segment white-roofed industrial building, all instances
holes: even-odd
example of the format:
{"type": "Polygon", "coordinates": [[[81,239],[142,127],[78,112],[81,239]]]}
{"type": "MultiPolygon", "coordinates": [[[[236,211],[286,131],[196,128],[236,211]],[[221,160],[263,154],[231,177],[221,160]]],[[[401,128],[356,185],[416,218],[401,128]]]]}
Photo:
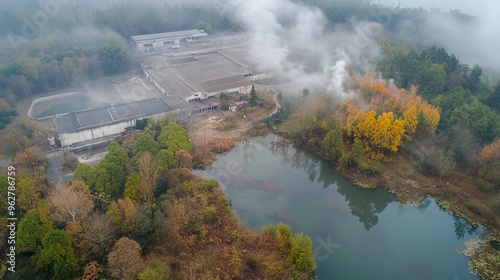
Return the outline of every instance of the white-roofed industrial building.
{"type": "Polygon", "coordinates": [[[53,120],[58,134],[58,138],[62,147],[67,147],[75,149],[90,146],[109,141],[115,138],[128,129],[134,128],[137,120],[145,118],[156,119],[164,116],[167,112],[171,112],[174,108],[172,108],[160,98],[155,98],[134,102],[114,105],[102,108],[87,110],[56,116],[53,120]]]}
{"type": "Polygon", "coordinates": [[[150,81],[163,93],[167,95],[179,95],[187,101],[202,100],[213,96],[217,96],[220,92],[228,92],[249,93],[252,83],[257,78],[252,73],[250,68],[234,60],[230,57],[218,51],[213,51],[209,52],[175,56],[159,55],[151,56],[145,59],[142,63],[142,67],[147,78],[150,81]]]}
{"type": "Polygon", "coordinates": [[[172,32],[149,34],[143,35],[139,35],[131,36],[131,43],[138,51],[143,52],[148,52],[161,51],[171,49],[179,49],[182,43],[190,44],[203,43],[209,41],[209,37],[207,33],[202,30],[192,29],[193,30],[188,30],[172,32]]]}

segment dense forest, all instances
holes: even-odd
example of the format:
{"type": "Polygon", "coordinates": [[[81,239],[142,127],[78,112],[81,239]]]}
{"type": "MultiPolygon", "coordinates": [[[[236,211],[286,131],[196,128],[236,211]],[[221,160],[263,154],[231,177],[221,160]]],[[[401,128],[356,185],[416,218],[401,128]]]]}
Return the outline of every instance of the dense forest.
{"type": "MultiPolygon", "coordinates": [[[[310,279],[315,268],[311,239],[301,234],[294,234],[286,223],[265,227],[258,233],[245,228],[231,209],[231,203],[215,180],[208,180],[192,175],[193,158],[190,153],[192,148],[185,129],[175,122],[153,121],[148,124],[143,132],[134,132],[120,143],[112,142],[104,160],[94,167],[78,163],[71,182],[50,187],[44,172],[46,161],[37,148],[29,147],[14,157],[17,174],[17,199],[19,223],[16,246],[18,255],[16,273],[6,273],[6,264],[2,262],[0,272],[7,279],[71,279],[78,277],[85,279],[99,279],[106,276],[118,279],[217,279],[223,277],[246,279],[254,277],[272,279],[283,278],[310,279]]],[[[7,200],[1,200],[2,239],[7,235],[7,200]]],[[[0,176],[1,194],[6,197],[8,181],[6,176],[0,176]]],[[[2,243],[2,252],[7,244],[2,243]]]]}

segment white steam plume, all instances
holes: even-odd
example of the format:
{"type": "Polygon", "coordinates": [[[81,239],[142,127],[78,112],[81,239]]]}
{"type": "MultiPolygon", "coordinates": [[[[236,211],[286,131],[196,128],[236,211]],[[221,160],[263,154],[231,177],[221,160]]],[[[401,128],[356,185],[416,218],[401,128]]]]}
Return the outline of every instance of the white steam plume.
{"type": "Polygon", "coordinates": [[[327,20],[321,11],[317,8],[301,6],[288,0],[257,0],[249,1],[234,0],[226,2],[234,11],[236,18],[249,34],[248,53],[250,61],[257,64],[261,71],[272,74],[287,80],[299,90],[306,87],[316,91],[325,91],[337,97],[345,98],[351,94],[342,86],[348,74],[348,69],[365,69],[365,65],[368,61],[362,58],[378,53],[378,47],[367,33],[373,31],[368,24],[362,24],[356,25],[355,32],[342,30],[327,30],[327,20]]]}

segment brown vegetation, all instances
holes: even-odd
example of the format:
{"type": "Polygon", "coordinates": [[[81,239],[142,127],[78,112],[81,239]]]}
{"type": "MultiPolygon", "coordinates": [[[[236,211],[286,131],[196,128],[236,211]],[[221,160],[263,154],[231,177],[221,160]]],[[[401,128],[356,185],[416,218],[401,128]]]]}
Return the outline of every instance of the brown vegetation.
{"type": "Polygon", "coordinates": [[[81,181],[77,181],[68,186],[61,183],[57,184],[50,194],[49,198],[49,202],[54,209],[53,214],[53,219],[58,222],[81,221],[85,219],[90,214],[94,207],[89,187],[81,181]]]}
{"type": "Polygon", "coordinates": [[[136,275],[140,270],[142,266],[141,248],[139,244],[135,241],[125,237],[121,237],[115,244],[112,250],[108,256],[108,262],[110,275],[115,278],[120,279],[135,279],[136,275]]]}
{"type": "Polygon", "coordinates": [[[141,196],[148,205],[152,205],[154,198],[154,190],[158,176],[157,164],[157,160],[151,153],[146,151],[147,152],[143,152],[139,159],[138,164],[139,174],[141,179],[140,182],[140,186],[141,196]]]}
{"type": "Polygon", "coordinates": [[[221,138],[217,139],[210,140],[207,145],[210,147],[210,151],[214,152],[215,153],[223,153],[227,152],[233,148],[235,144],[234,140],[230,138],[221,138]]]}

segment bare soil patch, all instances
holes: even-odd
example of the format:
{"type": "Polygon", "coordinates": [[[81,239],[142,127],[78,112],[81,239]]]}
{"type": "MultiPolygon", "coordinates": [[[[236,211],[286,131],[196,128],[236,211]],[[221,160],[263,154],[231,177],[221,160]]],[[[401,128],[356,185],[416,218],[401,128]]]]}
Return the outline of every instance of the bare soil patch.
{"type": "Polygon", "coordinates": [[[274,111],[276,104],[273,98],[273,93],[268,92],[264,87],[257,87],[258,98],[262,101],[262,105],[252,107],[247,104],[246,108],[239,108],[236,112],[228,111],[220,111],[201,116],[190,118],[187,122],[187,128],[189,136],[194,148],[194,153],[193,157],[199,160],[195,160],[195,166],[200,167],[205,167],[209,165],[216,159],[216,155],[210,151],[209,146],[218,141],[225,141],[221,139],[231,139],[237,142],[247,139],[254,134],[251,133],[255,124],[265,119],[274,111]]]}

